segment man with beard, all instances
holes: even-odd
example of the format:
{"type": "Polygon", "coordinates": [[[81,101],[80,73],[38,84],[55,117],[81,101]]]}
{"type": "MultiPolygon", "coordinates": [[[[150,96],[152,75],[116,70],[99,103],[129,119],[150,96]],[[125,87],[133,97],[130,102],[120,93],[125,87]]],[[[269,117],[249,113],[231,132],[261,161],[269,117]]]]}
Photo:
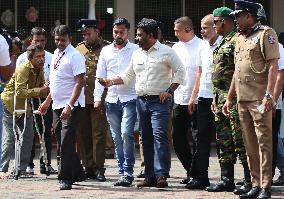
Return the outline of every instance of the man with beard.
{"type": "MultiPolygon", "coordinates": [[[[0,168],[1,178],[7,177],[6,172],[8,172],[9,162],[12,157],[15,143],[15,138],[13,130],[13,119],[14,103],[16,103],[16,109],[25,109],[25,100],[34,97],[42,97],[46,96],[49,92],[49,88],[45,85],[43,69],[44,63],[44,50],[42,46],[38,44],[33,44],[27,48],[27,61],[17,67],[15,72],[10,80],[6,86],[1,96],[3,103],[4,114],[3,117],[3,138],[2,151],[1,164],[0,168]],[[16,95],[16,102],[14,102],[14,95],[16,95]]],[[[20,162],[18,166],[18,171],[20,172],[15,175],[20,175],[24,171],[25,171],[29,161],[32,147],[34,133],[33,128],[33,124],[32,115],[30,107],[28,107],[26,119],[26,124],[24,124],[25,116],[24,114],[20,114],[16,115],[16,125],[19,129],[23,135],[21,140],[20,158],[20,162]]]]}
{"type": "Polygon", "coordinates": [[[85,66],[85,59],[71,44],[71,31],[67,25],[59,25],[54,30],[54,37],[57,48],[54,52],[51,63],[50,74],[50,93],[46,99],[39,108],[39,111],[43,114],[45,114],[52,101],[53,117],[53,126],[58,139],[61,143],[60,150],[60,161],[59,165],[58,178],[60,181],[60,190],[70,190],[73,183],[83,181],[85,178],[80,160],[75,149],[75,145],[76,129],[78,125],[80,117],[81,107],[85,107],[85,98],[82,90],[84,86],[85,81],[84,77],[86,69],[85,66]]]}
{"type": "Polygon", "coordinates": [[[94,98],[93,96],[95,84],[95,75],[100,52],[104,45],[103,40],[99,36],[99,29],[97,29],[97,24],[96,20],[84,19],[79,20],[77,25],[83,36],[84,41],[78,44],[76,48],[81,54],[85,56],[86,62],[86,82],[84,91],[86,107],[82,108],[82,116],[80,122],[79,128],[77,130],[77,136],[80,146],[80,156],[86,172],[86,176],[91,179],[96,179],[99,181],[107,181],[104,175],[105,171],[104,165],[105,161],[105,153],[106,133],[108,133],[107,122],[105,114],[105,110],[103,102],[95,102],[97,103],[94,108],[94,98]]]}
{"type": "Polygon", "coordinates": [[[258,14],[262,7],[260,4],[239,0],[235,0],[235,11],[232,13],[235,15],[237,28],[240,32],[237,37],[235,49],[235,71],[225,105],[223,107],[224,114],[229,114],[229,109],[232,105],[232,100],[235,93],[237,97],[239,117],[243,133],[243,137],[249,165],[252,183],[252,189],[247,193],[240,195],[240,198],[271,198],[272,166],[273,151],[272,150],[272,110],[275,104],[273,94],[277,74],[279,54],[278,40],[275,31],[271,28],[267,26],[262,26],[258,21],[258,14]]]}
{"type": "Polygon", "coordinates": [[[175,90],[185,79],[185,69],[175,51],[169,47],[161,43],[157,40],[158,34],[158,25],[156,21],[152,19],[143,18],[138,24],[136,38],[140,48],[133,53],[129,67],[120,77],[115,77],[104,79],[99,79],[99,82],[106,87],[114,88],[114,85],[125,84],[130,85],[135,77],[136,79],[135,85],[137,96],[137,106],[138,116],[142,131],[141,134],[142,138],[145,166],[145,179],[137,184],[137,187],[154,187],[163,188],[168,186],[167,177],[169,174],[169,146],[167,130],[172,103],[172,95],[175,90]]]}
{"type": "MultiPolygon", "coordinates": [[[[115,151],[118,164],[118,172],[120,176],[119,180],[113,184],[116,186],[130,186],[134,180],[133,175],[133,169],[135,161],[134,150],[134,126],[137,118],[136,109],[136,103],[135,82],[133,79],[128,85],[120,85],[109,88],[105,101],[105,104],[107,119],[109,123],[112,136],[115,146],[115,151]]],[[[135,44],[129,42],[128,38],[130,25],[127,19],[123,18],[117,18],[113,24],[113,34],[114,42],[102,49],[100,55],[97,67],[96,76],[98,78],[108,78],[106,79],[114,78],[125,72],[131,59],[132,53],[139,47],[135,44]]],[[[94,107],[97,109],[102,100],[101,100],[104,89],[96,80],[94,95],[94,107]]]]}
{"type": "Polygon", "coordinates": [[[192,180],[187,183],[186,188],[191,189],[204,189],[210,185],[208,176],[208,172],[210,152],[210,147],[212,135],[215,129],[214,116],[211,110],[211,106],[213,99],[213,89],[211,75],[212,77],[213,53],[214,49],[218,46],[222,37],[217,35],[216,31],[214,29],[214,16],[210,14],[204,17],[201,21],[201,34],[203,38],[203,42],[202,43],[197,50],[196,62],[199,67],[196,74],[195,83],[189,103],[188,109],[190,113],[193,113],[195,104],[196,104],[196,99],[198,99],[197,103],[197,133],[193,133],[193,139],[196,144],[196,149],[193,155],[191,170],[191,174],[192,180]]]}

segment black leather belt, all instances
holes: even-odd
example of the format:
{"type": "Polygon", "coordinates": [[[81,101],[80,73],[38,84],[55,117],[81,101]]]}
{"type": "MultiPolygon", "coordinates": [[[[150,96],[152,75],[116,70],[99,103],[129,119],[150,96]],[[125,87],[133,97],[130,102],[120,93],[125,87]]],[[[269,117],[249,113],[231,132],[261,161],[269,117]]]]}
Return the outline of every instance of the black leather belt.
{"type": "Polygon", "coordinates": [[[144,96],[139,96],[140,98],[147,101],[150,100],[154,100],[160,97],[158,96],[160,95],[142,95],[144,96]]]}

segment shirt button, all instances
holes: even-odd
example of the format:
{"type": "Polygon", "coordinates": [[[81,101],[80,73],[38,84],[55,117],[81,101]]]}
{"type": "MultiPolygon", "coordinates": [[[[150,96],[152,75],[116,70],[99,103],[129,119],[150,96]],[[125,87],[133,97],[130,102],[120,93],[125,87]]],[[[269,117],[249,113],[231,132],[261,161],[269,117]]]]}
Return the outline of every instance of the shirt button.
{"type": "Polygon", "coordinates": [[[87,78],[88,78],[87,74],[86,77],[87,78]]]}

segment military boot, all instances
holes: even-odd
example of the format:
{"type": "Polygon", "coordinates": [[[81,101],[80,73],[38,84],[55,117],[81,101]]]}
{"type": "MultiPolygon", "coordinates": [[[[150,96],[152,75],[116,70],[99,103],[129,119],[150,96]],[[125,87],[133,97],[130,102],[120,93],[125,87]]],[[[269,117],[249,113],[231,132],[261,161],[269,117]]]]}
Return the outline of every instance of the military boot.
{"type": "Polygon", "coordinates": [[[244,179],[243,184],[240,188],[236,188],[233,192],[234,194],[239,195],[244,194],[250,191],[252,187],[251,178],[250,172],[247,161],[246,163],[243,163],[244,175],[244,179]]]}
{"type": "Polygon", "coordinates": [[[226,164],[221,164],[221,179],[219,182],[212,186],[206,188],[207,191],[210,192],[221,192],[226,191],[231,192],[235,189],[234,178],[234,164],[230,163],[224,163],[226,164]]]}

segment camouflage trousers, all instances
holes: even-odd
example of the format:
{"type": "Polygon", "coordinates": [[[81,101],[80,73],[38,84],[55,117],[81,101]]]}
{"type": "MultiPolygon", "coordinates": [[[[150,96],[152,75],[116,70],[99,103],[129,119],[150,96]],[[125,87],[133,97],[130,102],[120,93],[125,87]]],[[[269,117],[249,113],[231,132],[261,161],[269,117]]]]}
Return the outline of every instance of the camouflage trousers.
{"type": "MultiPolygon", "coordinates": [[[[242,164],[247,162],[247,159],[245,147],[243,141],[242,133],[240,123],[238,112],[236,108],[236,103],[234,103],[233,107],[230,111],[230,115],[231,116],[227,117],[220,111],[219,110],[216,114],[215,112],[216,124],[216,132],[217,152],[218,158],[220,163],[231,163],[235,164],[236,162],[237,157],[238,157],[242,164]]],[[[222,104],[218,104],[218,109],[223,106],[223,102],[222,104]]]]}

